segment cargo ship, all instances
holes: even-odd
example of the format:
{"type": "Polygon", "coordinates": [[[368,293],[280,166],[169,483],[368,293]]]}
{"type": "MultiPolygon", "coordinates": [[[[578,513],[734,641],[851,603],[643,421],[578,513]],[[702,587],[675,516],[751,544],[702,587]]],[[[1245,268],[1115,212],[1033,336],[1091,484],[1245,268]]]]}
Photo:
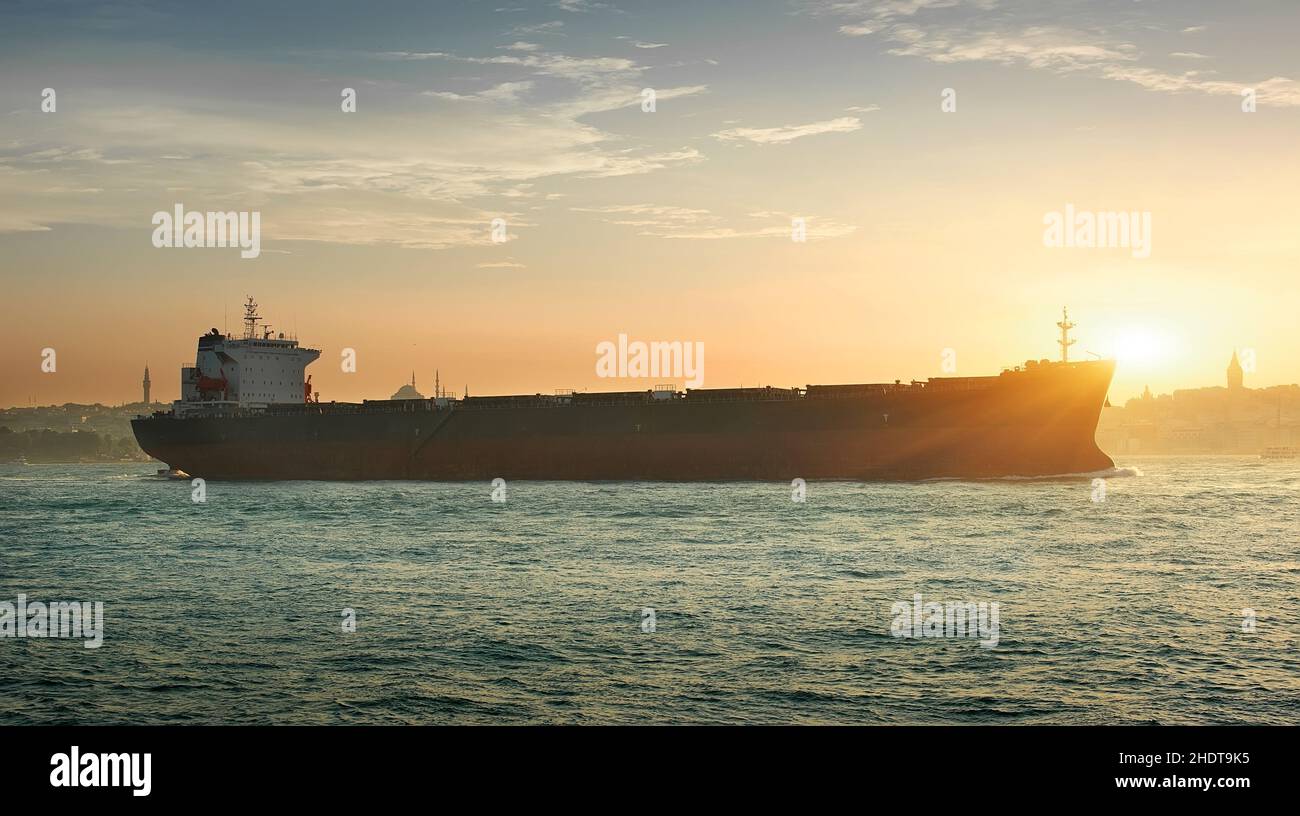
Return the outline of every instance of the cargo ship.
{"type": "Polygon", "coordinates": [[[1115,368],[1111,360],[1069,361],[1068,314],[1061,323],[1061,361],[1037,360],[988,376],[783,388],[676,388],[670,385],[639,391],[456,397],[437,392],[431,398],[320,402],[304,369],[321,354],[259,324],[256,302],[248,298],[243,338],[212,331],[200,337],[195,365],[182,368],[182,396],[171,409],[131,421],[141,448],[174,470],[209,479],[300,480],[648,480],[660,481],[969,479],[1090,473],[1114,467],[1095,442],[1095,430],[1115,368]]]}

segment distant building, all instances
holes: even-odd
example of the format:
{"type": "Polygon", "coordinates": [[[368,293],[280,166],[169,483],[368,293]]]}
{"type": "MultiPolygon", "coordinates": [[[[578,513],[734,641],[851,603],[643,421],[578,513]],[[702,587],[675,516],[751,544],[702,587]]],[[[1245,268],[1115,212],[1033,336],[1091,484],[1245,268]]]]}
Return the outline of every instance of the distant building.
{"type": "Polygon", "coordinates": [[[143,403],[147,406],[151,404],[151,383],[148,365],[146,365],[144,370],[143,387],[143,403]]]}
{"type": "Polygon", "coordinates": [[[411,382],[403,386],[389,398],[395,400],[425,399],[424,395],[417,391],[415,386],[416,382],[414,373],[413,371],[411,382]]]}
{"type": "Polygon", "coordinates": [[[1231,389],[1242,389],[1244,381],[1244,372],[1239,362],[1235,349],[1227,369],[1227,386],[1231,389]]]}
{"type": "Polygon", "coordinates": [[[1300,386],[1293,384],[1250,389],[1244,386],[1244,370],[1235,351],[1226,370],[1226,389],[1222,386],[1194,389],[1179,389],[1170,394],[1155,396],[1145,387],[1141,397],[1131,399],[1122,407],[1103,408],[1096,437],[1103,450],[1112,453],[1212,453],[1257,454],[1267,448],[1300,446],[1300,386]]]}

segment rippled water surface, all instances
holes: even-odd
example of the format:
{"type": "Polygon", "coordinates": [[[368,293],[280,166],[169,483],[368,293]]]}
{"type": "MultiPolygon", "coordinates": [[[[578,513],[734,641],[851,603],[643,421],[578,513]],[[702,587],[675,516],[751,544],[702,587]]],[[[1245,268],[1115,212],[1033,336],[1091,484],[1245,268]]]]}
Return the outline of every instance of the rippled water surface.
{"type": "Polygon", "coordinates": [[[102,649],[85,649],[79,640],[0,638],[0,723],[761,723],[1294,723],[1300,720],[1300,462],[1225,458],[1132,458],[1106,485],[1106,502],[1093,502],[1089,479],[901,484],[811,483],[802,505],[783,484],[510,483],[505,504],[490,501],[490,485],[474,483],[208,483],[206,504],[192,503],[190,483],[161,480],[143,465],[0,465],[0,601],[103,600],[106,632],[102,649]],[[926,600],[999,603],[999,642],[989,650],[972,638],[894,638],[890,606],[917,593],[926,600]],[[343,632],[342,609],[356,610],[356,633],[343,632]],[[642,609],[655,609],[655,632],[642,632],[642,609]],[[1243,631],[1243,609],[1255,609],[1254,632],[1243,631]]]}

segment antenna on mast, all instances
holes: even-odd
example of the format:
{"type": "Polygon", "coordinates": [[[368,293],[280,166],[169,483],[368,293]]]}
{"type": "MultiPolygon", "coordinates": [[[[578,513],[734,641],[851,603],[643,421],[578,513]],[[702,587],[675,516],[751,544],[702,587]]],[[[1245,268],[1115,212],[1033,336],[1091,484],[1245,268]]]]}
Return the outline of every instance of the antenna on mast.
{"type": "Polygon", "coordinates": [[[256,326],[260,318],[257,314],[257,305],[252,296],[248,296],[247,302],[244,306],[246,316],[242,319],[245,324],[244,339],[256,339],[256,326]]]}
{"type": "Polygon", "coordinates": [[[1076,340],[1069,337],[1069,331],[1077,325],[1069,321],[1068,314],[1068,308],[1063,307],[1063,320],[1055,324],[1061,329],[1061,339],[1057,341],[1061,348],[1061,362],[1065,363],[1069,361],[1069,347],[1075,344],[1076,340]]]}

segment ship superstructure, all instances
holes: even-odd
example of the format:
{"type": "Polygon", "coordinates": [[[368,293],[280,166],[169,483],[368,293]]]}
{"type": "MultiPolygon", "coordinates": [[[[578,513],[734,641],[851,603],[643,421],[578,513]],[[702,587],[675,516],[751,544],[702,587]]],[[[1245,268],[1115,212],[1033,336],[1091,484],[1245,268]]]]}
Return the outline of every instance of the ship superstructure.
{"type": "Polygon", "coordinates": [[[276,334],[258,315],[256,302],[250,296],[245,305],[244,334],[237,338],[214,329],[199,337],[195,365],[181,368],[181,398],[174,403],[174,413],[179,416],[240,411],[255,412],[273,405],[303,403],[311,401],[310,378],[304,376],[306,367],[320,356],[320,350],[300,347],[296,338],[287,338],[283,332],[276,334]]]}

